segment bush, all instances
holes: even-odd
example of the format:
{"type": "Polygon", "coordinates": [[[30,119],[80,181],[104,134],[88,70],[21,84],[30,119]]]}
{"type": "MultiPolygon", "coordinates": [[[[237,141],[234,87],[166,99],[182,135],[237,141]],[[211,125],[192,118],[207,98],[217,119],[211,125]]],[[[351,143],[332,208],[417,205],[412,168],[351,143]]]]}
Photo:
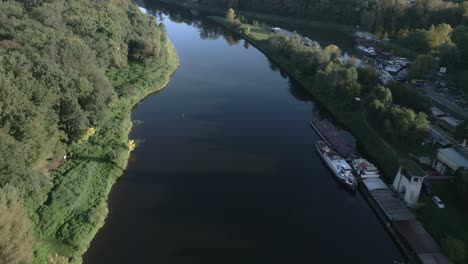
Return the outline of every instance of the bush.
{"type": "Polygon", "coordinates": [[[155,57],[158,57],[161,47],[159,43],[155,41],[149,39],[145,39],[137,38],[139,39],[134,39],[129,42],[129,56],[130,58],[141,62],[148,63],[152,61],[155,57]]]}
{"type": "Polygon", "coordinates": [[[250,27],[244,27],[246,28],[241,28],[241,34],[246,35],[246,36],[250,35],[251,29],[250,31],[250,27]]]}

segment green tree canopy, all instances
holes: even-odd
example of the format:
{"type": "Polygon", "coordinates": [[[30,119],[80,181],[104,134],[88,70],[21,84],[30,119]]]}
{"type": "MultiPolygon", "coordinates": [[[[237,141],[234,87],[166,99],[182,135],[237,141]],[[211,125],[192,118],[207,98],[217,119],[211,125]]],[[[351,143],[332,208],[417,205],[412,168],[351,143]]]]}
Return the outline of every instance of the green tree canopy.
{"type": "Polygon", "coordinates": [[[409,72],[411,78],[422,79],[420,78],[425,79],[429,72],[434,68],[435,64],[435,59],[433,56],[424,54],[422,55],[418,55],[415,60],[410,67],[409,72]]]}

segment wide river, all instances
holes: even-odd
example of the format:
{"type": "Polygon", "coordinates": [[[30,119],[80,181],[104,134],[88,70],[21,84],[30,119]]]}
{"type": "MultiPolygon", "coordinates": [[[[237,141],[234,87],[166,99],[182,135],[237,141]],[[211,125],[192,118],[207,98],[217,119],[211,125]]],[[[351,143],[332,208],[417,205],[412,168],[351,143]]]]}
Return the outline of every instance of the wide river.
{"type": "Polygon", "coordinates": [[[109,199],[109,213],[104,227],[100,230],[83,259],[85,264],[146,263],[164,264],[181,263],[220,264],[273,263],[290,264],[311,263],[390,263],[403,260],[400,251],[365,199],[358,193],[352,194],[339,185],[314,150],[314,144],[319,138],[308,125],[309,121],[322,115],[321,111],[300,86],[296,85],[260,52],[222,29],[187,12],[159,7],[150,7],[151,13],[163,21],[180,57],[180,67],[164,90],[147,98],[134,109],[132,120],[139,120],[129,136],[142,142],[132,154],[126,174],[113,186],[109,199]]]}

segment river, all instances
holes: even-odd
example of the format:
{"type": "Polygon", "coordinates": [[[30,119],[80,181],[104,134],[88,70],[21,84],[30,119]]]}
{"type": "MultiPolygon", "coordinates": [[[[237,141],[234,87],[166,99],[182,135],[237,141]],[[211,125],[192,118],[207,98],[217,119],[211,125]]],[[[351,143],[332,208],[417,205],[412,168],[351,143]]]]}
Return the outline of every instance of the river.
{"type": "Polygon", "coordinates": [[[404,260],[400,251],[364,198],[358,193],[352,194],[338,184],[315,152],[314,144],[319,138],[308,125],[309,121],[321,115],[321,111],[301,87],[295,84],[260,52],[217,26],[183,11],[154,6],[150,11],[165,23],[169,37],[180,55],[180,67],[164,90],[147,98],[134,109],[132,119],[137,121],[129,137],[141,142],[132,154],[125,174],[113,187],[109,197],[109,213],[104,226],[97,234],[83,258],[84,264],[123,263],[205,263],[210,264],[245,263],[391,263],[404,260]]]}

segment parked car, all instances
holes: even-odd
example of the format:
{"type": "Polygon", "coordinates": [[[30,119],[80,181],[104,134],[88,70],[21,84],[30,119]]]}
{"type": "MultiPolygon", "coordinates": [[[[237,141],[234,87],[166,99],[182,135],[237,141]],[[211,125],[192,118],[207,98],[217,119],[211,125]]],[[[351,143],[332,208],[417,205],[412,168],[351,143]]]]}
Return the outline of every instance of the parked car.
{"type": "Polygon", "coordinates": [[[439,209],[440,208],[445,208],[445,205],[444,204],[438,196],[433,196],[432,199],[439,209]]]}
{"type": "Polygon", "coordinates": [[[441,88],[447,87],[447,83],[442,81],[439,81],[438,83],[438,87],[441,88]]]}
{"type": "Polygon", "coordinates": [[[412,85],[416,87],[422,87],[426,85],[426,81],[424,80],[416,79],[412,79],[411,82],[412,85]]]}

